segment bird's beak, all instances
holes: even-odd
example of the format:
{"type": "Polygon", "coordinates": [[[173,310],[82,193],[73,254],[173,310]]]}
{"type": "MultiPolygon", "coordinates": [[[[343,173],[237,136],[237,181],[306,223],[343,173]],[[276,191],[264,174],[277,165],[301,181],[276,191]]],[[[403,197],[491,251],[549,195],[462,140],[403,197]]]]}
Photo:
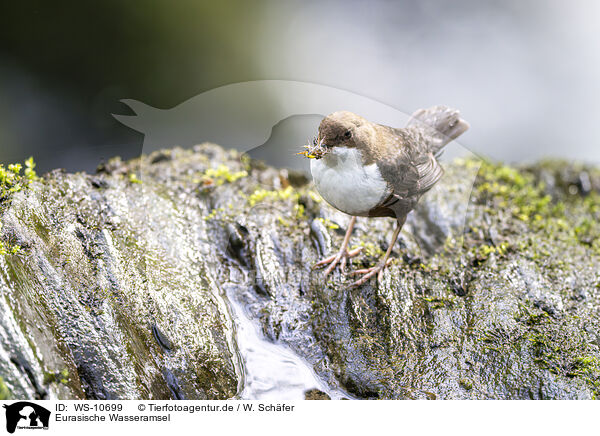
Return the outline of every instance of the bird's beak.
{"type": "Polygon", "coordinates": [[[319,159],[323,157],[329,150],[324,144],[324,139],[315,138],[312,143],[304,146],[305,150],[301,152],[297,153],[311,159],[319,159]]]}

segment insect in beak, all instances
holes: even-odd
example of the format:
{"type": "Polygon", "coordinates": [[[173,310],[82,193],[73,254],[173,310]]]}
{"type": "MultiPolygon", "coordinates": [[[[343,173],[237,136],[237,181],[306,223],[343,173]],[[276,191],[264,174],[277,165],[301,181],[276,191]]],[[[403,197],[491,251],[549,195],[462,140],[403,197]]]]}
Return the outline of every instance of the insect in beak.
{"type": "Polygon", "coordinates": [[[324,139],[318,140],[318,138],[314,138],[311,144],[303,146],[307,149],[296,154],[302,155],[308,158],[313,159],[319,159],[323,157],[328,151],[324,144],[324,139]]]}

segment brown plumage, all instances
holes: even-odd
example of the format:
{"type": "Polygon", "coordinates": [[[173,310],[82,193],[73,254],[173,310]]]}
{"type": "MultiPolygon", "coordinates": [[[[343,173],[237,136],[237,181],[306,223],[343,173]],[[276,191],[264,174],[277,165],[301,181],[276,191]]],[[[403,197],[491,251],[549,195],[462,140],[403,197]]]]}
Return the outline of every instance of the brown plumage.
{"type": "Polygon", "coordinates": [[[436,106],[429,109],[416,111],[405,128],[395,128],[373,123],[354,113],[343,111],[333,113],[324,118],[320,124],[318,136],[312,145],[307,146],[306,156],[315,158],[311,162],[311,170],[315,184],[323,197],[336,208],[353,216],[341,249],[338,254],[319,262],[316,266],[330,265],[326,271],[328,275],[340,260],[343,268],[347,258],[357,254],[348,252],[347,247],[356,216],[396,218],[398,224],[387,253],[377,266],[355,272],[366,274],[353,285],[360,285],[375,274],[380,273],[387,264],[389,255],[408,213],[413,210],[420,197],[434,186],[443,175],[443,170],[437,159],[445,145],[468,129],[468,124],[460,118],[458,111],[442,106],[436,106]]]}

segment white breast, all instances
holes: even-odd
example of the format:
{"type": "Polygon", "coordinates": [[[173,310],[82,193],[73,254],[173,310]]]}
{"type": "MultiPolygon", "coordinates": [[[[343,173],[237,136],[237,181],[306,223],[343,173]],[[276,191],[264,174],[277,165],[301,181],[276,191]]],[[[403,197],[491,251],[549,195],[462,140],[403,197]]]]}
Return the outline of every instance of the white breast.
{"type": "Polygon", "coordinates": [[[365,213],[380,204],[387,192],[387,184],[383,179],[376,164],[363,166],[360,152],[357,148],[336,147],[321,159],[311,159],[311,171],[316,188],[322,197],[334,207],[350,215],[360,215],[365,213]]]}

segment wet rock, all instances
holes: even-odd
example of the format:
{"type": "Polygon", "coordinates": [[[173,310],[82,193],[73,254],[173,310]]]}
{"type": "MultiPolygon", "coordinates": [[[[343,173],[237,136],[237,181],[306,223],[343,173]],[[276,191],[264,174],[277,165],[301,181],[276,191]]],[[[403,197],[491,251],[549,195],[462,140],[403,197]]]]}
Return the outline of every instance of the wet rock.
{"type": "MultiPolygon", "coordinates": [[[[54,172],[1,204],[1,240],[22,246],[18,253],[0,256],[0,332],[2,337],[0,375],[14,398],[233,398],[242,386],[240,364],[225,289],[236,289],[247,310],[267,337],[288,347],[308,361],[325,382],[358,398],[427,399],[526,398],[593,398],[600,393],[600,277],[600,219],[599,170],[553,162],[519,169],[477,161],[457,161],[447,165],[444,180],[425,196],[411,216],[393,252],[395,259],[379,283],[373,280],[358,288],[347,289],[351,280],[337,271],[326,279],[310,266],[339,247],[349,218],[328,206],[300,177],[263,165],[208,143],[188,151],[173,149],[129,162],[110,160],[95,176],[54,172]]],[[[349,267],[371,266],[382,255],[392,231],[392,219],[359,219],[349,245],[364,247],[349,267]]]]}
{"type": "Polygon", "coordinates": [[[305,399],[308,400],[331,400],[330,396],[328,394],[317,389],[312,389],[305,392],[305,399]]]}

